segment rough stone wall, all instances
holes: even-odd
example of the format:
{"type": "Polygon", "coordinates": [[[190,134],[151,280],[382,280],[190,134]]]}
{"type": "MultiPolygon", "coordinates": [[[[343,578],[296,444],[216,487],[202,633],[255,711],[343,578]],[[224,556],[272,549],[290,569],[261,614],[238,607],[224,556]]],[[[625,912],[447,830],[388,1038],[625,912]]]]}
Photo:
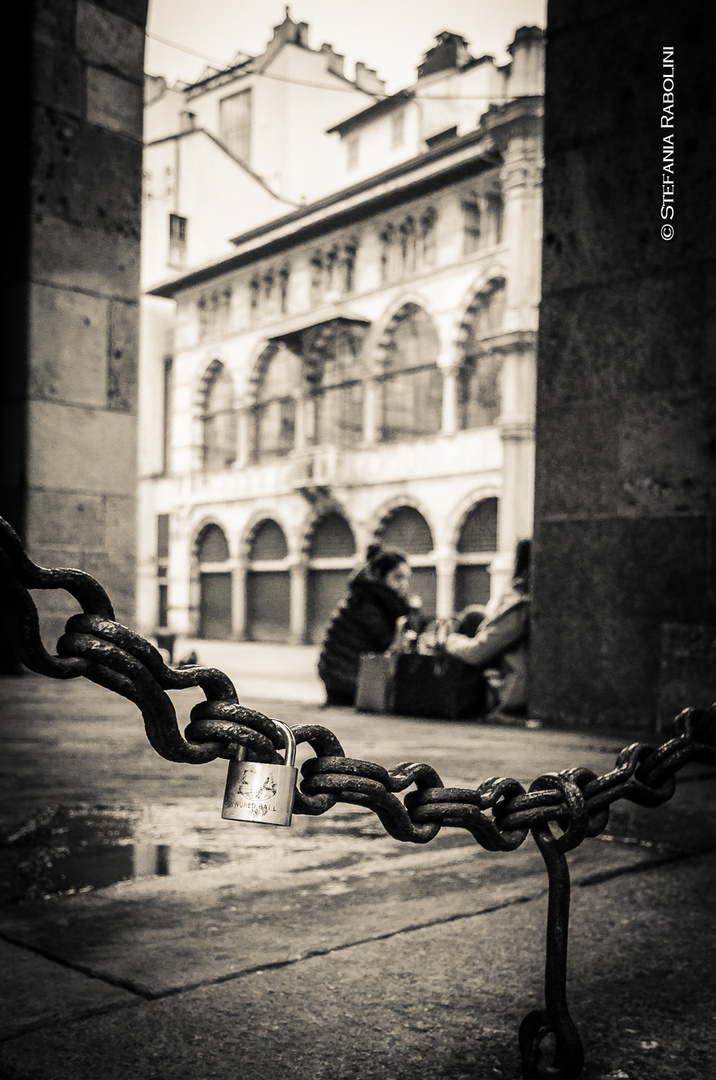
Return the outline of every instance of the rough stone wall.
{"type": "Polygon", "coordinates": [[[716,698],[716,575],[714,545],[716,490],[716,376],[714,306],[714,62],[707,10],[697,2],[603,0],[588,4],[550,0],[548,18],[544,199],[543,297],[539,330],[535,516],[532,712],[552,721],[655,729],[688,704],[707,704],[716,698]],[[675,132],[675,217],[661,218],[663,176],[663,135],[675,132]],[[674,87],[664,82],[663,47],[674,47],[674,87]],[[664,109],[664,93],[674,93],[674,113],[664,109]],[[674,225],[673,239],[662,239],[663,225],[674,225]],[[662,126],[662,117],[674,115],[674,127],[662,126]]]}
{"type": "MultiPolygon", "coordinates": [[[[144,32],[147,0],[36,0],[20,18],[25,20],[15,44],[24,55],[18,82],[16,126],[19,167],[13,182],[18,210],[6,273],[5,359],[3,384],[0,510],[21,534],[33,559],[43,565],[76,565],[97,577],[111,594],[119,620],[132,623],[134,606],[138,318],[144,32]]],[[[50,648],[61,631],[68,604],[61,593],[45,596],[43,634],[50,648]]]]}

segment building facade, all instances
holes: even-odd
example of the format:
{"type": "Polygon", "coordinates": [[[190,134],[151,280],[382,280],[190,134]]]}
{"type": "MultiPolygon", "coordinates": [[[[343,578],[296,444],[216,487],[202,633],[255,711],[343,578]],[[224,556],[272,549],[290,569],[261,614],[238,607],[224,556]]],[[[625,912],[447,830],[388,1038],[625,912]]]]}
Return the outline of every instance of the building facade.
{"type": "Polygon", "coordinates": [[[462,37],[443,33],[423,60],[415,87],[375,102],[327,131],[340,159],[333,191],[235,236],[232,254],[183,273],[149,291],[159,302],[175,304],[172,345],[153,359],[152,436],[145,446],[140,547],[139,624],[148,632],[159,626],[187,636],[318,643],[353,570],[374,537],[407,552],[425,611],[446,614],[499,592],[508,576],[515,541],[531,534],[535,360],[541,233],[542,34],[536,28],[521,28],[510,47],[512,63],[499,68],[491,57],[472,58],[462,37]]]}

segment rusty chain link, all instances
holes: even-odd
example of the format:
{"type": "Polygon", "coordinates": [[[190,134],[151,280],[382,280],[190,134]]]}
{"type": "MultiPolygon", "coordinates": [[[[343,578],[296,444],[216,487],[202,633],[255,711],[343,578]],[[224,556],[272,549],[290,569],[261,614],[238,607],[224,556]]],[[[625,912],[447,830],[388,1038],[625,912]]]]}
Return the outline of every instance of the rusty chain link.
{"type": "MultiPolygon", "coordinates": [[[[422,845],[434,839],[443,827],[465,828],[485,850],[507,852],[519,848],[530,831],[544,859],[549,879],[545,1008],[531,1011],[518,1029],[524,1077],[539,1080],[576,1080],[585,1060],[579,1035],[568,1011],[566,996],[566,966],[570,886],[566,854],[588,837],[598,836],[607,827],[610,805],[621,798],[651,808],[666,802],[675,793],[675,773],[690,762],[716,763],[716,703],[707,709],[686,708],[675,719],[676,735],[658,747],[636,742],[620,751],[613,769],[601,776],[582,766],[536,777],[527,791],[518,780],[492,776],[474,789],[445,788],[438,773],[428,764],[405,762],[390,770],[371,762],[346,757],[336,734],[319,725],[298,725],[292,729],[297,744],[308,743],[316,756],[303,762],[294,808],[297,814],[321,815],[340,802],[370,809],[394,839],[422,845]],[[550,1035],[554,1038],[553,1061],[546,1059],[543,1045],[550,1035]]],[[[98,582],[78,569],[45,569],[31,562],[10,525],[0,516],[0,581],[19,660],[29,669],[53,678],[68,679],[82,676],[132,701],[141,711],[148,740],[156,752],[170,761],[199,764],[221,757],[233,758],[245,746],[248,761],[282,762],[283,737],[273,719],[241,705],[232,681],[221,670],[199,666],[171,669],[151,643],[115,621],[111,602],[98,582]],[[83,608],[68,620],[54,656],[42,644],[38,614],[29,589],[66,589],[83,608]],[[190,722],[182,735],[172,702],[166,691],[199,686],[206,698],[191,709],[190,722]]]]}

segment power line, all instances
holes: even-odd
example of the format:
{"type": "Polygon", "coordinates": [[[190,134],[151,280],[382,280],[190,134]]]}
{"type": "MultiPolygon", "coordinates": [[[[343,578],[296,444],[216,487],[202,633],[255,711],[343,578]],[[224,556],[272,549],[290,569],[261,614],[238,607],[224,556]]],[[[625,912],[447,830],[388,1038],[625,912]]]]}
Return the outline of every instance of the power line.
{"type": "MultiPolygon", "coordinates": [[[[271,73],[258,71],[248,67],[243,69],[246,75],[282,82],[301,87],[350,93],[355,90],[356,84],[348,82],[348,85],[340,85],[330,86],[271,73]]],[[[451,102],[505,102],[515,100],[518,95],[496,95],[492,94],[472,95],[430,95],[413,92],[410,99],[420,101],[451,102]]],[[[213,65],[219,65],[217,74],[232,70],[232,66],[227,66],[225,62],[146,31],[147,37],[178,50],[205,60],[213,65]]],[[[368,91],[369,95],[379,100],[385,100],[396,95],[383,92],[368,91]]],[[[236,66],[243,66],[247,61],[257,59],[253,56],[240,51],[236,56],[245,56],[247,60],[236,66]]]]}

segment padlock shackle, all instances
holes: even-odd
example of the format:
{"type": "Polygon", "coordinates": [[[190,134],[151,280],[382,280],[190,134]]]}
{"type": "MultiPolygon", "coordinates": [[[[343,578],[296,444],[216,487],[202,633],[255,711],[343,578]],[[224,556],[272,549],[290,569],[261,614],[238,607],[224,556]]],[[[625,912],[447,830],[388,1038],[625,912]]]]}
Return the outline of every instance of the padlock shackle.
{"type": "Polygon", "coordinates": [[[296,742],[294,734],[290,726],[284,722],[275,718],[271,718],[272,721],[283,734],[286,752],[285,763],[291,767],[295,767],[296,749],[296,742]]]}

